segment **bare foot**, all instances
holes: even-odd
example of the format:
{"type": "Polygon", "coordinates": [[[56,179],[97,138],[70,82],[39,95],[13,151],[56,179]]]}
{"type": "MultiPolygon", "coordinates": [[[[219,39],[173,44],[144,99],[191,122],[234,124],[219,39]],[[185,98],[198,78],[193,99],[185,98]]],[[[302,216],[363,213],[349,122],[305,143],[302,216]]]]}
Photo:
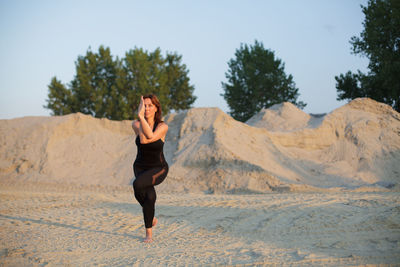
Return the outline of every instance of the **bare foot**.
{"type": "Polygon", "coordinates": [[[153,227],[156,226],[156,225],[158,221],[156,217],[154,217],[153,220],[152,225],[153,227]]]}
{"type": "Polygon", "coordinates": [[[142,241],[145,243],[151,243],[153,241],[151,237],[147,237],[142,241]]]}
{"type": "MultiPolygon", "coordinates": [[[[146,228],[146,238],[142,241],[145,243],[149,243],[153,241],[152,238],[152,228],[146,228]]],[[[153,221],[154,223],[154,218],[153,221]]]]}

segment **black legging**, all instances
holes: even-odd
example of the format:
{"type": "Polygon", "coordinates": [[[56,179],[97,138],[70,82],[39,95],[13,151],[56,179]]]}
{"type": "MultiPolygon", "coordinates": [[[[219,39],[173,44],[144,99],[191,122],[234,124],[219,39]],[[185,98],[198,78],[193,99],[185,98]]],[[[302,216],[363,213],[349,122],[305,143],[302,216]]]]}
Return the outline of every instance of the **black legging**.
{"type": "Polygon", "coordinates": [[[142,207],[143,212],[144,216],[145,228],[151,228],[154,216],[155,210],[156,194],[154,186],[159,184],[166,178],[168,171],[168,165],[162,167],[158,167],[147,169],[141,168],[135,165],[134,166],[134,173],[136,178],[133,183],[134,193],[135,197],[142,207]]]}

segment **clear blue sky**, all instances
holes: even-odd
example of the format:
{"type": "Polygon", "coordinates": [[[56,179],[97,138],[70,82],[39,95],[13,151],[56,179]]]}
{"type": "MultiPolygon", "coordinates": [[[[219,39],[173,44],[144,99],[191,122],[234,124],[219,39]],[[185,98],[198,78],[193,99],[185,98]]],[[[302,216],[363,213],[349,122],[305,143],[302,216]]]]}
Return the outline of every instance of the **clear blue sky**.
{"type": "Polygon", "coordinates": [[[335,75],[359,69],[366,72],[367,59],[351,54],[350,37],[361,34],[364,17],[360,5],[366,5],[367,1],[355,0],[258,0],[150,1],[47,0],[26,1],[16,0],[0,0],[0,120],[25,116],[48,116],[51,112],[44,108],[51,78],[55,76],[64,83],[70,82],[75,74],[75,61],[79,55],[84,55],[89,47],[95,52],[101,44],[110,48],[114,56],[123,57],[128,50],[138,47],[151,51],[159,47],[164,55],[166,51],[175,52],[183,56],[183,63],[187,65],[191,82],[195,87],[194,93],[197,97],[194,107],[218,107],[227,113],[229,109],[224,99],[219,95],[223,92],[220,82],[225,81],[225,73],[228,69],[227,63],[242,43],[253,44],[255,39],[263,43],[265,48],[275,51],[275,55],[285,63],[285,72],[292,75],[300,94],[299,99],[308,104],[304,111],[310,113],[322,113],[329,112],[346,103],[336,101],[335,75]]]}

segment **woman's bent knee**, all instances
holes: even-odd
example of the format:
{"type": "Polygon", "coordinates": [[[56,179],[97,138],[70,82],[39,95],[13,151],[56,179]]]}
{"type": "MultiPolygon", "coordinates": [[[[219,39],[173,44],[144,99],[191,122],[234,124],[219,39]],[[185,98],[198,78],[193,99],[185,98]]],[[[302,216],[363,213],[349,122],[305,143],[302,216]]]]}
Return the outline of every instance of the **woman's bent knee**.
{"type": "Polygon", "coordinates": [[[144,189],[144,185],[141,181],[140,183],[140,180],[136,178],[134,182],[133,183],[133,187],[134,189],[139,191],[144,189]]]}

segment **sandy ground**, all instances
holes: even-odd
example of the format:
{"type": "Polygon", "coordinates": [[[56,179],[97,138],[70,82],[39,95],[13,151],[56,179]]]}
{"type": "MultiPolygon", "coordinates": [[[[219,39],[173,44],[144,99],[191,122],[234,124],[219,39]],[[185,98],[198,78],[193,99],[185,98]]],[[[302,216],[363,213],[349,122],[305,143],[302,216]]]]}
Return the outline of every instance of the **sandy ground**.
{"type": "Polygon", "coordinates": [[[159,192],[155,211],[160,223],[154,228],[154,242],[150,244],[142,243],[144,232],[141,208],[134,199],[131,188],[126,186],[112,187],[44,184],[26,182],[0,184],[0,266],[143,266],[244,265],[311,266],[400,265],[400,192],[286,193],[249,194],[245,195],[211,194],[170,194],[159,192]]]}

